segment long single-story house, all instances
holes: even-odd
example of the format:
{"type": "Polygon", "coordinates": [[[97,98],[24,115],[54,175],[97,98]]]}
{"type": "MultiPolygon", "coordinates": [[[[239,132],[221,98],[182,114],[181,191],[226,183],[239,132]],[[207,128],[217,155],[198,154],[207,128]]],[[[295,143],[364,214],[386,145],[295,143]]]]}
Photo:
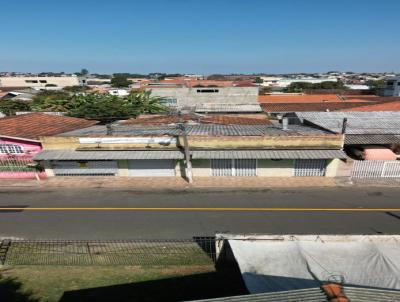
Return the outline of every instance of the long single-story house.
{"type": "Polygon", "coordinates": [[[247,177],[260,177],[323,176],[332,177],[337,175],[338,165],[347,157],[343,151],[343,136],[309,126],[280,124],[276,120],[248,125],[249,120],[244,119],[241,124],[237,119],[235,124],[207,124],[188,122],[182,125],[174,122],[166,124],[141,125],[127,121],[116,123],[111,126],[99,125],[51,136],[41,136],[44,150],[33,158],[44,166],[49,176],[106,175],[141,177],[168,176],[187,177],[192,174],[194,179],[198,177],[220,177],[224,176],[247,177]]]}

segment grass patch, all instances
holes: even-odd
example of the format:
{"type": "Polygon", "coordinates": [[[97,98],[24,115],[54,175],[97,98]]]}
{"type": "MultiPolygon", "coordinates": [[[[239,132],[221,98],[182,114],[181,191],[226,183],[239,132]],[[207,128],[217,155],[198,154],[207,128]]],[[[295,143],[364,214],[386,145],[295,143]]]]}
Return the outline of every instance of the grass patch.
{"type": "MultiPolygon", "coordinates": [[[[216,272],[212,265],[204,265],[200,266],[179,266],[157,267],[140,267],[128,266],[106,267],[102,266],[98,267],[52,266],[19,266],[0,269],[0,300],[11,302],[38,301],[42,302],[71,301],[131,301],[134,296],[139,296],[149,289],[149,285],[154,284],[154,291],[147,293],[149,297],[162,301],[164,294],[160,292],[160,296],[154,296],[156,290],[160,290],[164,280],[178,280],[188,276],[215,274],[216,272]],[[87,296],[82,300],[74,300],[79,296],[87,296]],[[118,286],[127,288],[118,291],[118,286]],[[107,290],[113,293],[107,296],[107,290]],[[144,284],[143,291],[139,288],[144,284]],[[126,291],[131,287],[132,291],[126,291]]],[[[207,285],[206,280],[202,280],[203,285],[207,285]]]]}

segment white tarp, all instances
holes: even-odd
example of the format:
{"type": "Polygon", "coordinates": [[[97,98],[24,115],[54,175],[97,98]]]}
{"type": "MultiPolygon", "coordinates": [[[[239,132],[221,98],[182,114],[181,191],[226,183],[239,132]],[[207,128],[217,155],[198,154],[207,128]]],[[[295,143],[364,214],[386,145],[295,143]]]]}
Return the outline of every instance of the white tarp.
{"type": "Polygon", "coordinates": [[[240,269],[245,283],[250,293],[257,293],[298,289],[320,286],[320,281],[338,281],[343,280],[345,285],[349,285],[400,290],[400,236],[284,236],[280,238],[268,239],[260,239],[253,236],[249,239],[241,238],[227,238],[240,269]]]}

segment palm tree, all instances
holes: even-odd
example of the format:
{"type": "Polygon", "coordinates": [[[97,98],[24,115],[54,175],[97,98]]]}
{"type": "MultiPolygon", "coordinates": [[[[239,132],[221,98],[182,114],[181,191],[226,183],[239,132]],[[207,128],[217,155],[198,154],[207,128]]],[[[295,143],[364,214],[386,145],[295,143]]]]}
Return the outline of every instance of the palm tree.
{"type": "Polygon", "coordinates": [[[147,91],[141,90],[143,91],[132,91],[126,98],[127,102],[132,106],[135,111],[137,111],[137,116],[141,114],[152,114],[163,113],[168,111],[168,109],[163,103],[164,98],[156,96],[151,96],[151,91],[147,91]]]}

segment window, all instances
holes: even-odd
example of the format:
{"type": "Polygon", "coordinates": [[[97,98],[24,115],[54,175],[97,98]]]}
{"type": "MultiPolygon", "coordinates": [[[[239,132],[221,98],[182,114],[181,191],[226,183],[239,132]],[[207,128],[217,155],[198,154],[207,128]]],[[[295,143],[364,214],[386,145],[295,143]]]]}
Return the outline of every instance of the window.
{"type": "Polygon", "coordinates": [[[197,89],[197,93],[217,93],[220,91],[217,89],[197,89]]]}
{"type": "Polygon", "coordinates": [[[177,99],[175,98],[165,98],[161,100],[160,103],[167,105],[176,105],[177,103],[177,99]]]}
{"type": "Polygon", "coordinates": [[[47,80],[39,80],[40,83],[47,83],[47,80]]]}
{"type": "Polygon", "coordinates": [[[26,83],[38,83],[38,80],[25,80],[26,83]]]}
{"type": "Polygon", "coordinates": [[[5,154],[19,154],[24,153],[22,147],[18,145],[12,144],[0,144],[0,153],[5,154]]]}

